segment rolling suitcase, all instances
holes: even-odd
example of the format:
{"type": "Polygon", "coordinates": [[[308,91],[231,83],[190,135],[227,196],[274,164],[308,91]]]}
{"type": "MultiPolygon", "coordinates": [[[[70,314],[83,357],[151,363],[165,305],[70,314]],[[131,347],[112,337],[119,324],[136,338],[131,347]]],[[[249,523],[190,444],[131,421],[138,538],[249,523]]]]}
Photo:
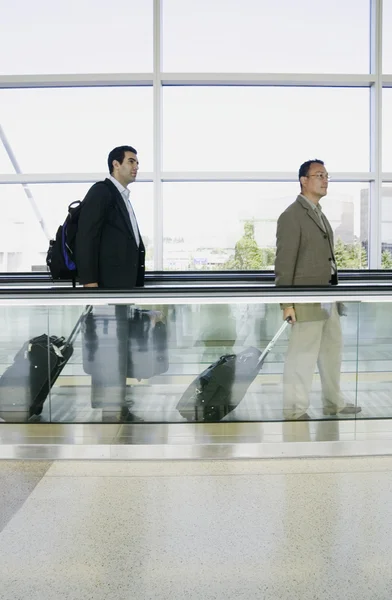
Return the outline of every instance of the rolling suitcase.
{"type": "Polygon", "coordinates": [[[22,421],[32,419],[41,414],[46,399],[50,390],[73,353],[73,343],[84,319],[92,307],[87,307],[77,322],[68,338],[43,335],[35,337],[26,342],[16,354],[12,365],[8,367],[0,379],[0,415],[7,421],[11,420],[22,421]]]}
{"type": "Polygon", "coordinates": [[[215,422],[220,420],[236,408],[245,395],[249,387],[259,372],[266,357],[290,322],[287,318],[263,352],[252,346],[237,354],[229,354],[222,356],[199,375],[187,388],[177,405],[177,409],[183,417],[192,422],[215,422]]]}

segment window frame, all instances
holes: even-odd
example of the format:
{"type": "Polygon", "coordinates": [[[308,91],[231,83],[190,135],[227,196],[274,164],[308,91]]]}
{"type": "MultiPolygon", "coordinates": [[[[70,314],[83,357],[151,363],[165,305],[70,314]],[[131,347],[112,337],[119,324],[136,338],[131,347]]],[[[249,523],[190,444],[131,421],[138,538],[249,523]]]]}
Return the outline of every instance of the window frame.
{"type": "MultiPolygon", "coordinates": [[[[162,144],[163,130],[162,107],[163,103],[162,92],[164,86],[178,85],[187,86],[208,85],[289,86],[312,87],[368,87],[370,91],[370,126],[369,131],[370,165],[368,172],[346,172],[334,173],[334,180],[344,182],[368,182],[370,192],[369,229],[369,269],[381,269],[381,213],[382,183],[392,182],[392,172],[382,172],[382,89],[392,87],[392,74],[382,74],[382,18],[383,0],[370,0],[370,74],[313,74],[293,73],[287,74],[239,73],[168,73],[162,71],[162,18],[164,0],[153,0],[153,73],[34,75],[22,75],[0,76],[0,89],[13,89],[65,87],[138,86],[151,86],[153,90],[153,171],[139,173],[138,180],[153,183],[154,193],[153,205],[154,215],[154,270],[163,270],[163,202],[162,185],[166,181],[297,181],[297,173],[241,172],[165,172],[162,168],[162,144]]],[[[0,123],[0,141],[3,145],[14,166],[15,174],[8,175],[0,174],[0,184],[10,184],[88,182],[103,178],[107,173],[56,173],[52,174],[44,173],[27,174],[20,171],[9,140],[5,139],[0,123]]]]}

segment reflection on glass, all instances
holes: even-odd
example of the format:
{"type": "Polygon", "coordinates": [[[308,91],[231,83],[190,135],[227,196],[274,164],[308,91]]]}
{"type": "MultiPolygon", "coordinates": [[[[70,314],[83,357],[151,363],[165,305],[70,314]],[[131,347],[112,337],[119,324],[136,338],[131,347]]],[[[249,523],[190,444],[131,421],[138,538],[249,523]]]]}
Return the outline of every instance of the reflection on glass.
{"type": "MultiPolygon", "coordinates": [[[[299,183],[255,183],[251,182],[213,183],[164,183],[164,270],[251,270],[266,269],[273,270],[274,266],[276,242],[276,223],[279,216],[288,205],[294,201],[299,191],[299,183]],[[217,228],[216,224],[224,222],[226,226],[217,228]]],[[[363,199],[368,193],[368,183],[339,183],[331,181],[327,195],[321,203],[334,232],[338,269],[358,269],[367,267],[368,211],[363,199]]]]}
{"type": "Polygon", "coordinates": [[[340,382],[342,362],[342,344],[341,317],[347,313],[347,308],[341,303],[332,302],[327,304],[296,304],[297,321],[290,329],[290,338],[286,356],[283,376],[284,404],[284,412],[285,418],[295,420],[310,420],[310,396],[314,371],[317,363],[321,388],[320,398],[323,414],[327,416],[335,416],[339,413],[352,416],[360,412],[361,408],[353,402],[348,402],[342,392],[340,382]]]}
{"type": "MultiPolygon", "coordinates": [[[[185,422],[177,407],[188,387],[211,365],[223,355],[263,351],[282,323],[282,313],[278,303],[239,304],[233,301],[229,304],[197,304],[147,305],[116,309],[112,306],[96,306],[90,320],[86,320],[73,341],[71,354],[43,403],[41,415],[37,415],[42,422],[74,422],[83,423],[108,421],[185,422]]],[[[341,318],[343,342],[340,384],[345,401],[361,405],[362,411],[357,418],[390,418],[392,414],[392,393],[390,367],[392,349],[390,330],[391,307],[387,297],[385,302],[346,303],[347,316],[341,318]]],[[[6,371],[14,367],[17,357],[31,339],[44,335],[68,339],[86,306],[52,306],[49,310],[45,307],[2,306],[0,310],[0,418],[8,422],[27,421],[30,411],[29,384],[21,377],[12,390],[7,383],[6,371]]],[[[283,369],[288,346],[287,329],[268,356],[261,369],[234,410],[224,417],[225,421],[258,421],[283,420],[283,369]]],[[[320,376],[316,371],[310,394],[310,416],[314,419],[337,418],[323,413],[320,376]]]]}
{"type": "Polygon", "coordinates": [[[121,409],[121,415],[127,415],[127,421],[141,421],[132,414],[133,392],[132,388],[127,390],[127,378],[133,379],[139,382],[167,372],[169,366],[167,348],[167,325],[162,311],[134,308],[123,304],[113,307],[95,307],[87,316],[83,330],[83,368],[85,373],[91,375],[91,407],[103,409],[103,420],[111,420],[116,410],[121,409]]]}
{"type": "MultiPolygon", "coordinates": [[[[0,113],[1,125],[23,173],[103,173],[107,171],[107,156],[111,149],[122,144],[130,144],[138,150],[141,170],[148,171],[152,169],[152,89],[148,87],[113,87],[103,88],[6,89],[0,90],[0,113]]],[[[13,173],[13,169],[7,172],[13,173]]]]}
{"type": "MultiPolygon", "coordinates": [[[[0,343],[1,353],[0,376],[0,418],[8,422],[26,422],[35,412],[41,412],[48,395],[48,365],[54,367],[56,358],[48,354],[48,312],[47,307],[33,307],[1,306],[0,311],[0,343]]],[[[46,406],[46,411],[50,407],[46,406]]]]}
{"type": "Polygon", "coordinates": [[[307,88],[285,87],[174,87],[164,87],[163,98],[164,140],[163,163],[165,169],[191,171],[296,171],[305,160],[316,157],[324,160],[330,173],[337,171],[367,171],[369,167],[369,90],[365,88],[307,88]]]}
{"type": "Polygon", "coordinates": [[[390,418],[392,411],[392,382],[391,363],[392,353],[391,306],[389,302],[383,303],[362,303],[360,306],[358,328],[359,333],[358,352],[358,401],[363,403],[363,417],[382,418],[390,418]]]}
{"type": "Polygon", "coordinates": [[[228,0],[212,3],[208,0],[199,0],[196,4],[191,0],[165,0],[163,4],[163,48],[164,70],[171,72],[232,72],[297,73],[301,72],[320,73],[367,73],[369,68],[369,19],[370,15],[369,0],[316,3],[310,0],[280,0],[273,2],[269,0],[228,0]],[[317,48],[317,52],[310,52],[309,48],[317,48]]]}

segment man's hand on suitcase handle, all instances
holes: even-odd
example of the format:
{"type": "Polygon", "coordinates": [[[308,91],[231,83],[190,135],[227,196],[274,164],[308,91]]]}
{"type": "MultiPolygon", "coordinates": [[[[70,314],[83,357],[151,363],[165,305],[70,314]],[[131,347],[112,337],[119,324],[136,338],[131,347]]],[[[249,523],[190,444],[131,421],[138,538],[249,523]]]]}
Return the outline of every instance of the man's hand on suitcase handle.
{"type": "Polygon", "coordinates": [[[296,322],[296,316],[294,307],[288,307],[284,309],[283,314],[283,318],[284,320],[288,320],[289,323],[292,324],[296,322]]]}

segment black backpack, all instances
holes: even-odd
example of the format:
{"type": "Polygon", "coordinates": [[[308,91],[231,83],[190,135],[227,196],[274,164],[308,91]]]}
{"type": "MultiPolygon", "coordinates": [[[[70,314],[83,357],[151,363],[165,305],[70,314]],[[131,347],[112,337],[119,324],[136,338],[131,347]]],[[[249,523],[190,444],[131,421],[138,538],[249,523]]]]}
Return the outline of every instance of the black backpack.
{"type": "Polygon", "coordinates": [[[77,233],[79,216],[82,208],[82,201],[75,201],[69,205],[67,217],[63,224],[58,228],[55,239],[50,240],[49,248],[47,253],[46,262],[53,280],[71,280],[74,288],[77,276],[77,269],[74,256],[76,235],[77,233]]]}

